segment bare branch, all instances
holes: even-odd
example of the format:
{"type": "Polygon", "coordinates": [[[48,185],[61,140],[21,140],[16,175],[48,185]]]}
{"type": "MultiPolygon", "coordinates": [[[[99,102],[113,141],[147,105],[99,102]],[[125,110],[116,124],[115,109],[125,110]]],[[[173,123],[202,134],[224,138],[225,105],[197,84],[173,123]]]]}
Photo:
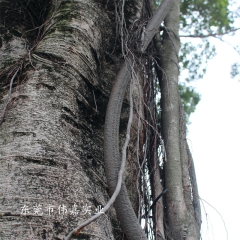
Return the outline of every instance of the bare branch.
{"type": "Polygon", "coordinates": [[[156,34],[159,29],[161,23],[164,19],[173,3],[173,0],[166,0],[162,1],[159,7],[149,22],[145,30],[142,34],[142,44],[141,51],[144,52],[155,34],[156,34]]]}
{"type": "Polygon", "coordinates": [[[234,46],[228,42],[224,40],[220,37],[216,37],[216,38],[225,43],[232,47],[240,56],[240,50],[238,49],[234,46]]]}
{"type": "Polygon", "coordinates": [[[205,200],[199,197],[199,198],[202,202],[203,205],[203,201],[204,202],[210,206],[210,207],[214,209],[221,218],[224,225],[225,231],[226,231],[227,239],[228,240],[229,239],[228,236],[228,231],[223,217],[219,211],[209,203],[205,200]]]}
{"type": "Polygon", "coordinates": [[[240,30],[240,28],[235,28],[237,29],[233,29],[228,31],[224,33],[211,33],[204,35],[206,34],[192,35],[179,35],[180,37],[191,38],[201,38],[216,37],[223,36],[233,32],[235,32],[239,30],[240,30]]]}

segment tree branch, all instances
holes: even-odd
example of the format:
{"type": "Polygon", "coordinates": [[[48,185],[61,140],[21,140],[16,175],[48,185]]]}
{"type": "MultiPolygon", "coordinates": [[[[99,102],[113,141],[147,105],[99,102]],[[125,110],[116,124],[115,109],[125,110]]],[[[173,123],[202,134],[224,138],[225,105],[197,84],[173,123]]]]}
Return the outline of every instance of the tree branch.
{"type": "Polygon", "coordinates": [[[221,36],[226,35],[232,32],[236,32],[236,31],[240,30],[240,28],[235,28],[237,29],[233,29],[228,31],[224,33],[211,33],[204,35],[205,34],[195,35],[179,35],[180,37],[191,38],[204,38],[213,37],[217,37],[221,36]]]}

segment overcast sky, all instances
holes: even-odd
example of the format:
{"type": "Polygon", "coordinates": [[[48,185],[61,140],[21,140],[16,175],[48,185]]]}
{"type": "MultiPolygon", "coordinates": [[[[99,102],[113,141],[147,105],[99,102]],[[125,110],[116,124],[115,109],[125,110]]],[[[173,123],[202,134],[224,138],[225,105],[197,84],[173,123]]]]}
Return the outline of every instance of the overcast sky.
{"type": "MultiPolygon", "coordinates": [[[[196,112],[192,114],[190,120],[192,123],[189,127],[188,141],[194,158],[200,196],[203,200],[205,211],[202,207],[202,216],[203,220],[202,235],[202,240],[236,240],[240,239],[239,229],[240,227],[240,75],[234,79],[230,78],[231,64],[237,61],[240,63],[240,56],[227,44],[223,43],[216,39],[211,39],[212,43],[216,45],[217,55],[214,59],[209,61],[207,72],[203,80],[196,81],[192,84],[201,95],[201,100],[197,107],[196,112]],[[212,207],[207,204],[208,202],[212,207]],[[225,230],[224,221],[226,226],[225,230]]],[[[233,37],[225,39],[232,43],[240,42],[240,33],[233,37]]]]}

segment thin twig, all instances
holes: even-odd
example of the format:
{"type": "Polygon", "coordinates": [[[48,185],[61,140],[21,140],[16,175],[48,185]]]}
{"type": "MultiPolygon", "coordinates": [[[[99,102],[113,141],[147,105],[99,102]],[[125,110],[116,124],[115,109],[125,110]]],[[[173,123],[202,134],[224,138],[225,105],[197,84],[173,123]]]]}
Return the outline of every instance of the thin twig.
{"type": "Polygon", "coordinates": [[[216,211],[221,218],[223,222],[227,237],[227,240],[228,240],[228,231],[224,220],[222,216],[219,211],[205,200],[199,197],[200,200],[205,202],[206,203],[216,211]]]}
{"type": "Polygon", "coordinates": [[[217,37],[229,34],[233,32],[235,32],[239,30],[240,30],[240,28],[235,28],[237,29],[233,29],[228,31],[224,33],[211,33],[204,35],[206,34],[192,35],[180,35],[180,37],[191,38],[204,38],[213,37],[217,37]]]}
{"type": "Polygon", "coordinates": [[[240,55],[240,53],[239,49],[238,49],[228,42],[224,40],[220,37],[215,37],[224,43],[228,44],[230,46],[240,55]]]}

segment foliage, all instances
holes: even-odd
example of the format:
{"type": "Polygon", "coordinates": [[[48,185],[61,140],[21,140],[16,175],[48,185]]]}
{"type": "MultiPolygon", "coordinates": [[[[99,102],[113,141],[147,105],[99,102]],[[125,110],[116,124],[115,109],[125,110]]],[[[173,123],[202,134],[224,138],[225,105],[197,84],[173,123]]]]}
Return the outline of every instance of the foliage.
{"type": "Polygon", "coordinates": [[[182,48],[180,52],[180,58],[182,69],[187,69],[189,77],[188,76],[187,81],[197,80],[202,78],[206,71],[207,61],[216,55],[215,47],[210,44],[208,36],[215,36],[223,34],[227,32],[232,29],[232,25],[234,21],[233,16],[228,9],[229,4],[229,0],[211,0],[207,1],[197,0],[181,0],[181,11],[180,24],[181,34],[184,36],[198,37],[202,40],[198,44],[194,46],[192,42],[186,41],[182,44],[182,48]]]}
{"type": "Polygon", "coordinates": [[[223,33],[231,29],[231,25],[232,25],[234,21],[233,17],[228,8],[229,4],[229,0],[210,0],[206,1],[198,0],[181,0],[181,16],[180,21],[181,27],[181,31],[195,35],[211,33],[223,33]]]}
{"type": "Polygon", "coordinates": [[[203,78],[203,77],[206,72],[206,68],[208,60],[212,58],[216,55],[216,51],[215,46],[211,46],[208,40],[204,39],[203,39],[201,43],[195,44],[191,42],[188,42],[182,43],[181,48],[179,59],[180,63],[179,62],[182,71],[187,70],[188,74],[188,76],[185,80],[188,82],[203,78]]]}
{"type": "Polygon", "coordinates": [[[232,65],[231,73],[230,71],[230,73],[232,78],[234,78],[238,75],[240,74],[240,64],[236,62],[232,65]]]}
{"type": "MultiPolygon", "coordinates": [[[[206,71],[208,61],[216,55],[216,47],[210,44],[209,37],[216,37],[232,31],[234,20],[234,13],[229,12],[229,0],[210,0],[206,1],[200,0],[181,0],[180,34],[180,36],[184,36],[191,37],[189,42],[187,38],[183,38],[179,59],[181,71],[188,72],[185,81],[190,82],[195,80],[202,79],[206,71]]],[[[183,102],[187,117],[187,123],[189,123],[190,114],[195,111],[196,106],[200,100],[200,95],[192,88],[183,84],[179,86],[180,94],[183,102]]],[[[231,72],[232,76],[237,73],[237,65],[234,65],[231,72]]]]}
{"type": "MultiPolygon", "coordinates": [[[[189,82],[202,79],[206,71],[208,61],[216,55],[216,51],[215,46],[211,45],[209,39],[211,37],[217,37],[234,31],[233,27],[234,19],[236,19],[238,11],[234,12],[230,12],[229,7],[229,0],[181,0],[180,31],[181,42],[182,41],[179,58],[180,72],[186,72],[187,77],[183,80],[189,82]],[[190,36],[190,42],[188,40],[190,36]]],[[[187,122],[189,125],[189,120],[190,114],[194,112],[200,100],[200,95],[191,87],[186,86],[186,84],[179,84],[179,90],[186,114],[187,122]]],[[[238,64],[233,64],[231,74],[232,77],[239,73],[238,64]]],[[[154,4],[159,5],[159,0],[156,0],[154,4]]]]}
{"type": "Polygon", "coordinates": [[[188,86],[184,83],[180,83],[182,84],[179,84],[179,91],[180,95],[184,108],[186,115],[186,120],[187,124],[190,124],[189,118],[192,112],[193,113],[195,111],[196,107],[200,100],[200,94],[196,92],[194,88],[190,86],[188,86]]]}

